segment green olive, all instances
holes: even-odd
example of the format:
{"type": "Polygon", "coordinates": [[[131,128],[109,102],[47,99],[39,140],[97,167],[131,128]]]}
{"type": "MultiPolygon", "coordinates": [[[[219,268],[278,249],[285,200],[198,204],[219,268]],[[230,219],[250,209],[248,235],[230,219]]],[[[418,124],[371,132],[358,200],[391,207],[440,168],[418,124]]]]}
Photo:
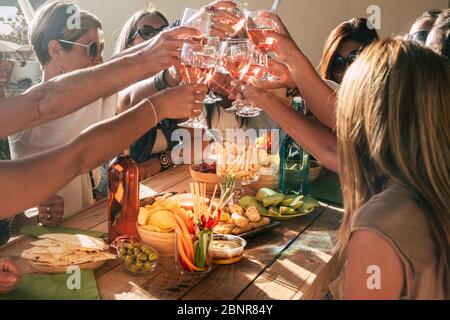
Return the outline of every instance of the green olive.
{"type": "Polygon", "coordinates": [[[154,262],[157,260],[158,260],[158,255],[156,253],[152,253],[148,256],[149,260],[149,261],[154,262]]]}
{"type": "Polygon", "coordinates": [[[129,271],[132,271],[130,272],[134,273],[138,272],[138,269],[136,265],[137,264],[133,264],[129,266],[129,271]]]}
{"type": "Polygon", "coordinates": [[[138,261],[137,260],[136,264],[135,264],[138,270],[142,269],[144,265],[142,262],[138,261]]]}
{"type": "Polygon", "coordinates": [[[127,250],[123,248],[119,250],[120,255],[125,256],[127,255],[127,250]]]}
{"type": "Polygon", "coordinates": [[[148,257],[146,254],[141,254],[137,256],[138,260],[143,262],[147,261],[148,257]]]}
{"type": "Polygon", "coordinates": [[[130,244],[128,244],[127,249],[130,250],[134,250],[135,246],[136,245],[130,244]]]}
{"type": "Polygon", "coordinates": [[[152,263],[148,262],[147,261],[144,265],[143,271],[144,270],[146,272],[151,270],[153,266],[152,263]]]}
{"type": "Polygon", "coordinates": [[[128,267],[129,266],[134,262],[131,256],[127,256],[125,259],[125,263],[128,267]]]}
{"type": "Polygon", "coordinates": [[[131,255],[135,253],[131,250],[128,250],[127,253],[127,255],[131,255]]]}
{"type": "Polygon", "coordinates": [[[133,254],[134,255],[131,255],[132,260],[135,261],[137,260],[137,256],[133,254]]]}

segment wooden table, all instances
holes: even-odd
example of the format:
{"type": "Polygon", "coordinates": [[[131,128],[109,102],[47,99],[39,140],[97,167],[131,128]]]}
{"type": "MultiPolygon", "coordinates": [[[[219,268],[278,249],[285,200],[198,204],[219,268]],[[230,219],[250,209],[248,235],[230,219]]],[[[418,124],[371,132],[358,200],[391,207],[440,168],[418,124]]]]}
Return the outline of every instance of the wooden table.
{"type": "MultiPolygon", "coordinates": [[[[102,299],[157,299],[174,300],[178,299],[195,300],[258,300],[275,299],[280,300],[301,299],[307,296],[307,291],[314,286],[318,275],[322,273],[332,257],[336,243],[336,237],[342,215],[341,210],[324,205],[310,215],[285,222],[278,228],[256,237],[249,239],[244,258],[241,262],[230,266],[219,266],[207,275],[197,276],[182,275],[176,271],[173,259],[162,259],[158,267],[150,276],[142,278],[129,276],[116,261],[109,262],[96,272],[98,288],[102,299]]],[[[188,184],[191,180],[188,168],[182,165],[143,182],[141,189],[141,196],[146,197],[162,192],[183,192],[188,190],[188,184]]],[[[64,226],[102,231],[107,232],[107,219],[106,202],[102,201],[65,221],[64,226]]],[[[30,247],[31,238],[23,237],[12,242],[0,249],[0,256],[19,257],[22,251],[30,247]]]]}

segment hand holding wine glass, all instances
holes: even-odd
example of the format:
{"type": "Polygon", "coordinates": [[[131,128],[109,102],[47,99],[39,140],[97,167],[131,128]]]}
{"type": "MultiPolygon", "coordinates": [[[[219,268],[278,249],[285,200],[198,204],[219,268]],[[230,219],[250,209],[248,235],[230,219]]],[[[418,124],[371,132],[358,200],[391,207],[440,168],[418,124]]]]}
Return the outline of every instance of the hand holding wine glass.
{"type": "Polygon", "coordinates": [[[296,86],[294,79],[293,79],[289,69],[286,65],[273,59],[269,59],[269,66],[272,74],[273,74],[279,79],[272,81],[267,81],[259,82],[257,85],[265,89],[276,89],[285,88],[293,90],[296,86]]]}
{"type": "MultiPolygon", "coordinates": [[[[250,43],[248,39],[229,39],[221,48],[222,52],[221,53],[222,67],[224,67],[228,72],[233,79],[234,80],[242,80],[247,73],[252,63],[252,56],[253,52],[251,48],[250,43]]],[[[231,108],[227,109],[227,112],[234,112],[238,111],[238,103],[236,100],[231,108]]]]}
{"type": "MultiPolygon", "coordinates": [[[[264,75],[265,68],[262,60],[262,56],[258,51],[253,51],[252,56],[252,62],[250,67],[245,75],[242,80],[244,83],[255,82],[260,82],[264,75]]],[[[242,102],[241,105],[236,113],[239,117],[248,118],[256,117],[260,116],[262,110],[260,108],[256,107],[247,101],[246,103],[242,102]]]]}
{"type": "MultiPolygon", "coordinates": [[[[215,69],[214,58],[203,46],[195,44],[189,44],[185,43],[183,47],[181,55],[181,64],[180,69],[182,77],[184,83],[191,84],[207,84],[215,69]]],[[[207,129],[208,127],[205,120],[200,120],[198,115],[198,117],[191,118],[186,122],[179,124],[180,127],[183,127],[199,129],[207,129]]]]}
{"type": "Polygon", "coordinates": [[[258,11],[248,11],[246,14],[246,24],[247,30],[249,37],[255,46],[260,52],[263,56],[264,61],[265,71],[262,81],[270,81],[275,80],[278,78],[269,73],[268,54],[272,49],[273,39],[266,36],[267,31],[277,30],[277,26],[275,22],[271,18],[266,15],[267,11],[260,10],[258,11]]]}

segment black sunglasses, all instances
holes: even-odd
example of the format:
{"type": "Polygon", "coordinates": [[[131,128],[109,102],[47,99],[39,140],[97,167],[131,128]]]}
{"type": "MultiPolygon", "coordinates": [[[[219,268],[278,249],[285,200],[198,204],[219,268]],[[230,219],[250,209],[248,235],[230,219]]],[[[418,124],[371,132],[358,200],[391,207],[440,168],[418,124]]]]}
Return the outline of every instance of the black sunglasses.
{"type": "Polygon", "coordinates": [[[332,63],[332,71],[335,73],[341,73],[345,72],[348,67],[349,66],[356,60],[360,52],[360,50],[354,50],[345,58],[339,55],[335,55],[333,58],[332,63]]]}
{"type": "Polygon", "coordinates": [[[92,61],[93,59],[93,61],[97,59],[99,54],[101,55],[103,53],[104,49],[104,44],[102,41],[99,45],[97,42],[90,42],[88,45],[76,42],[75,42],[64,40],[59,39],[58,41],[64,43],[75,45],[82,46],[86,48],[87,54],[92,61]]]}
{"type": "Polygon", "coordinates": [[[159,28],[156,29],[149,25],[145,25],[141,28],[136,31],[129,40],[129,43],[133,41],[139,35],[142,39],[147,40],[149,40],[153,38],[161,32],[165,30],[168,26],[166,23],[159,28]]]}
{"type": "Polygon", "coordinates": [[[409,33],[407,37],[408,40],[412,40],[420,43],[425,44],[427,40],[429,33],[428,31],[419,31],[411,35],[409,33]]]}

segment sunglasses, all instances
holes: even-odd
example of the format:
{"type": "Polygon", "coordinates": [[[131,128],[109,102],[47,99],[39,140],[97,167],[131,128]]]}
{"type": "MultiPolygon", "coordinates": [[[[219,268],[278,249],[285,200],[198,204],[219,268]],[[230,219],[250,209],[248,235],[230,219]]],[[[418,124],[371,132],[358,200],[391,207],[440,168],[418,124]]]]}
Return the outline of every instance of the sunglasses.
{"type": "Polygon", "coordinates": [[[339,55],[335,55],[333,58],[332,63],[332,71],[335,73],[341,73],[345,72],[348,67],[356,60],[360,52],[360,50],[354,50],[345,58],[339,55]]]}
{"type": "Polygon", "coordinates": [[[427,40],[429,33],[428,31],[419,31],[411,35],[409,34],[408,33],[407,38],[408,40],[412,40],[420,43],[425,44],[427,40]]]}
{"type": "Polygon", "coordinates": [[[94,61],[98,58],[99,54],[102,55],[104,50],[104,44],[103,42],[99,43],[93,41],[88,44],[88,45],[76,42],[75,42],[64,40],[59,39],[58,41],[60,42],[69,44],[74,45],[82,46],[86,48],[86,51],[89,58],[94,61]]]}
{"type": "Polygon", "coordinates": [[[169,26],[165,24],[165,25],[160,26],[162,27],[156,29],[149,25],[145,25],[141,28],[136,31],[129,40],[129,43],[133,41],[139,35],[142,39],[147,40],[149,40],[153,38],[161,32],[168,28],[169,26]]]}

